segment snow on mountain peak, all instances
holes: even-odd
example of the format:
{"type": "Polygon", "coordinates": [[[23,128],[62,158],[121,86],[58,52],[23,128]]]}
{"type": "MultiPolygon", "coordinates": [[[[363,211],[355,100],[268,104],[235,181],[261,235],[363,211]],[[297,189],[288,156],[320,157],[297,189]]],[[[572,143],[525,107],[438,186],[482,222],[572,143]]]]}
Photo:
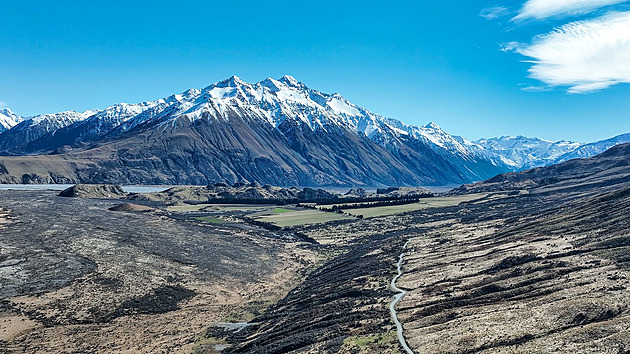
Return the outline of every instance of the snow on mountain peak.
{"type": "Polygon", "coordinates": [[[87,118],[81,113],[74,111],[63,111],[58,113],[48,114],[42,114],[31,117],[26,119],[26,120],[30,121],[30,125],[39,124],[43,122],[50,122],[56,125],[58,123],[64,126],[83,119],[87,118]]]}
{"type": "Polygon", "coordinates": [[[431,129],[438,131],[442,131],[441,127],[439,126],[434,122],[430,122],[423,127],[431,129]]]}
{"type": "Polygon", "coordinates": [[[465,139],[448,135],[435,122],[423,127],[408,126],[399,121],[382,117],[366,110],[351,103],[338,93],[328,94],[309,88],[290,75],[286,75],[279,79],[267,78],[255,84],[246,83],[235,76],[206,87],[200,93],[189,90],[192,94],[186,99],[184,94],[177,96],[178,102],[171,115],[174,119],[185,114],[189,119],[196,120],[206,112],[228,120],[228,111],[237,112],[246,110],[252,114],[263,119],[276,128],[288,119],[307,125],[311,130],[322,129],[326,131],[329,126],[336,126],[356,132],[364,134],[371,139],[387,144],[403,136],[411,136],[421,139],[435,149],[445,149],[453,147],[461,154],[468,153],[462,144],[465,139]]]}
{"type": "Polygon", "coordinates": [[[339,114],[344,114],[348,116],[358,116],[362,113],[353,105],[346,100],[339,94],[334,94],[326,104],[334,111],[339,114]]]}
{"type": "Polygon", "coordinates": [[[10,129],[19,123],[24,120],[24,118],[19,116],[12,112],[9,108],[5,108],[5,109],[0,110],[0,132],[10,129]]]}
{"type": "Polygon", "coordinates": [[[265,79],[256,84],[267,88],[274,92],[276,92],[280,90],[284,87],[286,86],[282,81],[276,80],[272,78],[269,77],[265,79]]]}
{"type": "Polygon", "coordinates": [[[197,89],[189,89],[187,90],[181,94],[182,97],[189,98],[197,96],[201,93],[201,90],[197,89]]]}
{"type": "Polygon", "coordinates": [[[298,82],[293,76],[286,74],[288,75],[284,75],[280,80],[281,81],[290,83],[294,85],[298,83],[298,82]]]}
{"type": "Polygon", "coordinates": [[[219,83],[224,83],[228,85],[233,87],[235,86],[244,84],[244,81],[241,80],[239,76],[234,75],[229,78],[219,83]]]}
{"type": "Polygon", "coordinates": [[[520,135],[518,136],[503,136],[495,138],[480,139],[473,143],[477,145],[476,152],[480,155],[495,161],[499,161],[518,170],[547,165],[551,163],[561,156],[580,147],[583,144],[564,140],[556,142],[538,138],[531,138],[520,135]]]}
{"type": "Polygon", "coordinates": [[[279,81],[289,86],[295,87],[299,87],[300,86],[300,82],[298,82],[295,78],[290,75],[284,75],[283,77],[278,80],[279,81]]]}

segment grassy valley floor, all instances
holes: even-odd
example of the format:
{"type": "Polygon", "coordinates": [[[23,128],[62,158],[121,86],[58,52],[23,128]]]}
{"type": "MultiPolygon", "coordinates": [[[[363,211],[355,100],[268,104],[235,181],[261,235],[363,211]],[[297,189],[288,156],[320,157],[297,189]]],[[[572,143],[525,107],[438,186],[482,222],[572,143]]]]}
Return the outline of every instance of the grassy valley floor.
{"type": "Polygon", "coordinates": [[[258,205],[187,205],[145,208],[120,206],[120,200],[61,198],[50,192],[2,191],[0,277],[2,282],[0,315],[1,349],[8,352],[84,351],[150,352],[167,351],[207,353],[283,353],[287,352],[398,353],[402,351],[388,307],[395,292],[389,286],[403,245],[407,245],[397,286],[408,291],[397,307],[407,344],[416,352],[623,352],[630,349],[628,328],[629,238],[630,189],[623,183],[600,192],[596,189],[550,193],[499,191],[435,198],[416,209],[406,205],[356,209],[366,213],[362,220],[351,215],[288,206],[258,205]],[[337,216],[338,220],[321,221],[311,214],[337,216]]]}

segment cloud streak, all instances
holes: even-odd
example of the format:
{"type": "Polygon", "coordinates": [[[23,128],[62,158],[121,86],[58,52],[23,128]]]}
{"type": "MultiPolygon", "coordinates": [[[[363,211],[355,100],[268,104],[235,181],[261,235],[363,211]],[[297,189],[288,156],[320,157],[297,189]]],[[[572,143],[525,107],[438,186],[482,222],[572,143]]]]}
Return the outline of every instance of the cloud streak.
{"type": "Polygon", "coordinates": [[[521,54],[529,58],[532,65],[528,71],[531,77],[553,87],[568,87],[567,92],[572,93],[588,93],[604,89],[620,83],[630,83],[630,12],[615,12],[595,19],[572,22],[544,35],[537,36],[530,45],[518,45],[514,43],[508,43],[504,48],[521,54]]]}
{"type": "Polygon", "coordinates": [[[500,7],[495,7],[485,8],[481,10],[479,15],[482,17],[486,18],[488,20],[493,20],[501,17],[506,15],[509,11],[507,7],[499,6],[500,7]]]}
{"type": "Polygon", "coordinates": [[[626,2],[629,0],[528,0],[519,11],[513,20],[517,21],[530,19],[543,20],[552,17],[563,17],[587,14],[604,7],[626,2]]]}

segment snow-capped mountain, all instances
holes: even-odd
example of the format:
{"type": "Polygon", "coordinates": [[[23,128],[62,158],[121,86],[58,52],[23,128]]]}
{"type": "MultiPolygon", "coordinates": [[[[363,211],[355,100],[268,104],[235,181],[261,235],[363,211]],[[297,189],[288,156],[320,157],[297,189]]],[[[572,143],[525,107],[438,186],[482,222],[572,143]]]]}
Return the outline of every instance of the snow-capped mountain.
{"type": "Polygon", "coordinates": [[[9,129],[0,133],[0,150],[7,150],[35,140],[45,135],[53,133],[59,129],[72,124],[83,120],[95,113],[96,111],[91,110],[81,113],[73,111],[68,111],[51,114],[44,114],[26,118],[21,117],[20,122],[9,129]]]}
{"type": "Polygon", "coordinates": [[[476,141],[468,147],[480,156],[488,158],[498,164],[505,164],[515,171],[553,164],[561,156],[571,152],[584,144],[563,140],[554,142],[537,138],[530,138],[522,136],[512,137],[504,136],[497,138],[483,139],[476,141]]]}
{"type": "Polygon", "coordinates": [[[0,132],[10,129],[22,121],[23,121],[23,118],[15,114],[9,109],[3,109],[1,110],[0,111],[0,132]]]}
{"type": "Polygon", "coordinates": [[[630,133],[627,133],[608,139],[592,143],[582,144],[577,148],[558,157],[553,163],[559,163],[573,159],[578,158],[585,158],[597,155],[617,145],[630,142],[630,133]]]}
{"type": "Polygon", "coordinates": [[[488,178],[505,170],[486,159],[473,154],[465,148],[465,139],[452,137],[433,124],[422,127],[410,126],[396,120],[380,116],[350,102],[338,94],[327,94],[310,88],[288,75],[277,80],[269,78],[253,84],[247,83],[235,76],[202,89],[193,89],[159,100],[135,104],[120,104],[102,110],[86,113],[66,112],[37,119],[32,118],[0,135],[0,150],[13,155],[52,153],[64,158],[92,156],[98,150],[98,158],[108,157],[108,171],[90,171],[84,176],[66,179],[92,179],[146,183],[206,183],[213,180],[237,181],[244,180],[283,185],[356,185],[453,184],[488,178]],[[60,119],[71,114],[72,121],[60,119]],[[54,128],[51,122],[60,122],[54,128]]]}
{"type": "Polygon", "coordinates": [[[498,165],[504,165],[514,171],[518,171],[555,164],[578,158],[588,158],[599,154],[617,145],[630,142],[630,133],[591,143],[584,143],[562,140],[554,142],[537,138],[530,138],[521,136],[513,137],[506,136],[497,138],[483,139],[470,143],[467,147],[474,154],[489,159],[498,165]]]}
{"type": "MultiPolygon", "coordinates": [[[[475,145],[462,138],[445,133],[436,123],[430,123],[425,126],[411,126],[394,119],[383,117],[353,104],[337,93],[330,95],[309,88],[287,74],[279,80],[268,78],[256,84],[249,84],[235,76],[202,89],[194,89],[159,100],[134,104],[120,103],[102,110],[95,110],[82,113],[64,112],[27,118],[14,132],[28,129],[34,131],[21,141],[22,152],[30,152],[26,145],[51,131],[55,136],[66,135],[65,139],[56,139],[58,143],[51,143],[50,139],[40,142],[36,150],[51,149],[64,145],[95,140],[109,134],[120,134],[140,125],[163,124],[185,117],[192,122],[206,115],[215,116],[228,121],[231,112],[246,111],[278,130],[287,121],[300,123],[314,131],[320,130],[325,131],[331,127],[338,127],[362,134],[382,145],[393,143],[402,138],[419,140],[440,154],[451,155],[456,154],[473,160],[477,155],[470,148],[475,145]]],[[[0,150],[19,147],[0,142],[0,150]]]]}
{"type": "MultiPolygon", "coordinates": [[[[183,183],[200,184],[219,180],[233,182],[246,180],[279,185],[366,185],[455,184],[487,179],[499,173],[549,164],[578,150],[583,144],[564,141],[552,142],[534,138],[510,137],[484,139],[474,142],[447,133],[433,122],[423,126],[407,125],[395,119],[380,116],[350,102],[338,93],[327,94],[310,88],[288,75],[277,80],[268,78],[252,85],[235,76],[202,89],[193,89],[158,100],[134,104],[121,103],[104,109],[79,113],[71,111],[28,118],[0,134],[0,150],[10,155],[53,154],[65,160],[80,158],[100,162],[86,170],[77,171],[75,176],[42,177],[43,179],[122,183],[183,183]]],[[[585,155],[598,150],[593,147],[582,149],[585,155]]]]}

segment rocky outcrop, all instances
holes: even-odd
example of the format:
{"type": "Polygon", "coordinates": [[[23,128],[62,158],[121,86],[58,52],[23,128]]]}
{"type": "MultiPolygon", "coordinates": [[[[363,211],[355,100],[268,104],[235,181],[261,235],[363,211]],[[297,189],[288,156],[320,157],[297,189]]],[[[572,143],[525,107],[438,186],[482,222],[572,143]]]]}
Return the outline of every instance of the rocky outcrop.
{"type": "Polygon", "coordinates": [[[146,206],[137,204],[129,203],[125,203],[123,204],[119,204],[112,207],[107,210],[113,211],[128,212],[148,212],[155,211],[156,209],[146,206]]]}
{"type": "Polygon", "coordinates": [[[59,196],[66,197],[93,198],[119,198],[127,196],[127,195],[121,187],[117,185],[98,185],[78,184],[64,190],[59,193],[59,196]]]}

